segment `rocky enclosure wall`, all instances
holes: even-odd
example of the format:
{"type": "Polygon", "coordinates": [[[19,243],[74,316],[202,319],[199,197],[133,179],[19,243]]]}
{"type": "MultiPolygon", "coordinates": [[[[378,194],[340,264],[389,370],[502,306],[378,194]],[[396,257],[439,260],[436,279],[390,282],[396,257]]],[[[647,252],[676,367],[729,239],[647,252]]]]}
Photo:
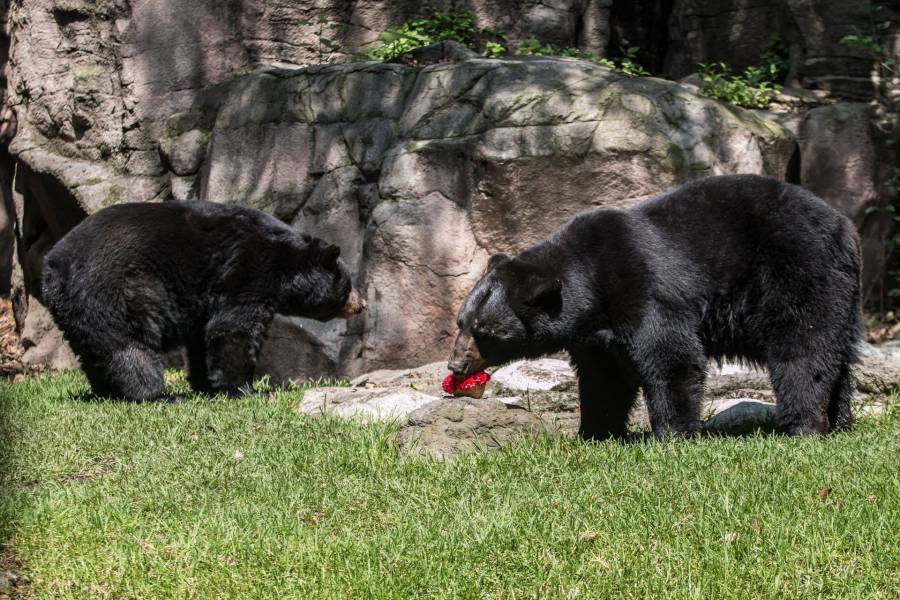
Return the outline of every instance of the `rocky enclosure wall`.
{"type": "Polygon", "coordinates": [[[890,220],[865,210],[888,199],[887,182],[896,161],[890,119],[866,104],[841,102],[783,114],[745,111],[698,97],[689,86],[653,78],[630,78],[591,63],[564,58],[473,59],[424,67],[371,63],[301,66],[316,61],[345,62],[377,37],[378,32],[413,15],[462,5],[474,10],[480,26],[509,32],[511,42],[528,37],[605,52],[626,38],[643,48],[645,64],[656,72],[680,77],[701,59],[748,63],[763,31],[783,30],[791,48],[791,78],[840,100],[871,98],[873,82],[855,64],[871,69],[872,59],[834,44],[853,27],[863,26],[859,5],[803,2],[628,3],[599,0],[447,2],[288,2],[137,0],[23,0],[9,4],[9,100],[19,127],[9,149],[16,162],[14,185],[6,187],[17,233],[13,296],[29,359],[64,366],[73,361],[36,300],[42,254],[84,215],[116,202],[206,199],[254,206],[342,246],[346,261],[371,307],[365,316],[328,324],[278,317],[263,350],[261,368],[278,380],[408,366],[444,358],[453,335],[456,308],[493,251],[516,251],[546,236],[576,212],[595,206],[624,206],[693,178],[720,173],[762,173],[802,183],[857,221],[865,234],[867,282],[878,282],[890,220]],[[316,18],[321,13],[343,25],[338,52],[323,54],[316,49],[316,18]]]}

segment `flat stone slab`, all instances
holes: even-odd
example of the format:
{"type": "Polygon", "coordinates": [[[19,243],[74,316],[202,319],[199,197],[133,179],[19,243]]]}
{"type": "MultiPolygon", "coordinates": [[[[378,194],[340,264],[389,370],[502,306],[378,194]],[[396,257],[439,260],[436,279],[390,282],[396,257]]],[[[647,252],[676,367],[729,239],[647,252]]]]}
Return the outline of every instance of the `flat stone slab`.
{"type": "Polygon", "coordinates": [[[377,370],[357,377],[350,382],[352,387],[369,387],[388,388],[405,387],[439,397],[443,395],[441,383],[449,373],[445,361],[426,364],[422,366],[409,369],[384,370],[377,370]]]}
{"type": "Polygon", "coordinates": [[[521,395],[527,392],[562,391],[577,391],[577,376],[568,361],[554,358],[542,358],[537,360],[521,361],[516,361],[500,368],[492,376],[492,382],[497,386],[497,395],[521,395]]]}
{"type": "Polygon", "coordinates": [[[540,434],[546,431],[560,431],[555,423],[546,423],[535,413],[511,407],[497,400],[475,399],[459,397],[433,401],[410,414],[408,424],[398,432],[396,440],[401,452],[407,455],[426,454],[436,458],[442,458],[470,450],[499,448],[509,441],[520,436],[540,434]]]}
{"type": "Polygon", "coordinates": [[[729,435],[741,435],[751,433],[758,430],[764,432],[774,432],[776,428],[775,410],[775,404],[747,398],[735,398],[714,402],[711,407],[712,415],[705,423],[703,427],[705,432],[729,435]]]}
{"type": "Polygon", "coordinates": [[[580,404],[578,394],[570,392],[546,392],[527,393],[523,395],[509,396],[494,394],[494,398],[511,407],[519,408],[538,413],[553,412],[573,412],[579,409],[580,404]]]}
{"type": "Polygon", "coordinates": [[[356,418],[366,421],[405,420],[410,413],[435,400],[434,396],[423,393],[411,388],[381,388],[325,387],[308,390],[304,395],[298,409],[302,414],[329,414],[347,419],[356,418]]]}

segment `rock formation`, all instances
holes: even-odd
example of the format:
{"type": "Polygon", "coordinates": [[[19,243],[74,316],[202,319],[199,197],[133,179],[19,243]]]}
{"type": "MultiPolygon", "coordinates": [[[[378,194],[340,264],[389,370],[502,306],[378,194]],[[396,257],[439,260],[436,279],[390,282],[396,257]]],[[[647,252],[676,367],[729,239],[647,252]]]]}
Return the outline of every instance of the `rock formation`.
{"type": "MultiPolygon", "coordinates": [[[[517,361],[495,370],[482,399],[452,398],[441,391],[440,383],[447,370],[443,362],[402,370],[382,370],[358,377],[347,387],[321,387],[306,392],[298,408],[299,412],[313,416],[327,415],[366,422],[374,420],[396,421],[400,426],[395,442],[404,454],[425,453],[440,459],[466,450],[500,448],[513,438],[524,435],[576,435],[580,418],[576,376],[568,362],[559,358],[543,358],[531,361],[517,361]]],[[[702,411],[703,433],[710,435],[747,435],[758,431],[770,433],[776,430],[774,394],[766,371],[731,363],[719,365],[710,363],[708,371],[702,411]]],[[[900,353],[895,345],[876,346],[864,345],[862,361],[855,368],[858,386],[853,409],[856,417],[878,415],[894,408],[892,394],[900,385],[900,353]]],[[[650,432],[649,418],[643,399],[639,398],[631,414],[629,428],[631,435],[650,432]]]]}
{"type": "MultiPolygon", "coordinates": [[[[742,172],[762,173],[806,184],[860,224],[867,244],[867,280],[875,287],[883,270],[883,247],[891,222],[865,209],[890,201],[885,177],[894,165],[897,133],[883,113],[861,102],[826,105],[800,115],[747,111],[699,97],[689,86],[654,78],[631,78],[596,64],[568,58],[473,58],[424,66],[351,61],[385,29],[413,16],[451,8],[451,2],[333,1],[323,8],[312,2],[128,0],[23,0],[9,6],[8,102],[18,127],[9,149],[16,182],[2,186],[17,233],[12,296],[29,360],[64,365],[73,362],[37,303],[42,253],[84,216],[114,202],[206,199],[259,207],[294,225],[340,244],[358,285],[368,295],[369,313],[347,322],[325,324],[278,318],[260,364],[277,381],[408,366],[444,358],[453,335],[456,307],[493,251],[516,251],[547,235],[576,212],[596,206],[628,206],[647,196],[703,175],[742,172]]],[[[842,35],[870,25],[869,14],[884,3],[814,3],[798,0],[770,0],[751,7],[733,0],[705,4],[607,0],[495,0],[469,3],[479,27],[505,32],[512,47],[526,38],[613,55],[624,40],[642,47],[640,57],[653,72],[676,78],[692,71],[697,62],[722,60],[741,67],[758,59],[761,34],[778,30],[790,49],[790,81],[818,90],[816,99],[866,101],[879,91],[869,75],[872,58],[835,44],[842,35]]],[[[900,54],[895,18],[884,46],[900,54]]]]}

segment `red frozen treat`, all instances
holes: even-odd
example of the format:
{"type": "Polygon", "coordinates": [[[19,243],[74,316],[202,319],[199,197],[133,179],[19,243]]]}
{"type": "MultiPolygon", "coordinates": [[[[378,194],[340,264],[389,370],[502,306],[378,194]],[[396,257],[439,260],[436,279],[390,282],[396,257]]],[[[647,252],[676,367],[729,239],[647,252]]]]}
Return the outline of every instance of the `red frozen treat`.
{"type": "Polygon", "coordinates": [[[443,380],[442,387],[445,392],[454,396],[467,396],[477,399],[482,397],[486,385],[490,377],[485,371],[479,371],[459,380],[452,372],[443,380]]]}

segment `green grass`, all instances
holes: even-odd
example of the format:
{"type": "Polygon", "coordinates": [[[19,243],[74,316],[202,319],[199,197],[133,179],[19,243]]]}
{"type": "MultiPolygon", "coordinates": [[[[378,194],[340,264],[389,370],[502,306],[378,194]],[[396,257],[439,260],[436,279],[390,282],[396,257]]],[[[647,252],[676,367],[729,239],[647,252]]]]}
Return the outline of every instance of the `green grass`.
{"type": "Polygon", "coordinates": [[[0,543],[22,563],[29,595],[50,598],[612,598],[624,597],[745,598],[898,598],[900,575],[900,411],[862,420],[854,432],[825,438],[791,439],[780,437],[712,438],[666,443],[645,442],[586,444],[573,440],[533,439],[496,452],[473,453],[451,461],[399,458],[391,439],[396,425],[363,426],[295,413],[302,390],[234,401],[202,398],[176,405],[136,404],[86,400],[87,385],[79,375],[65,374],[0,386],[0,543]]]}

